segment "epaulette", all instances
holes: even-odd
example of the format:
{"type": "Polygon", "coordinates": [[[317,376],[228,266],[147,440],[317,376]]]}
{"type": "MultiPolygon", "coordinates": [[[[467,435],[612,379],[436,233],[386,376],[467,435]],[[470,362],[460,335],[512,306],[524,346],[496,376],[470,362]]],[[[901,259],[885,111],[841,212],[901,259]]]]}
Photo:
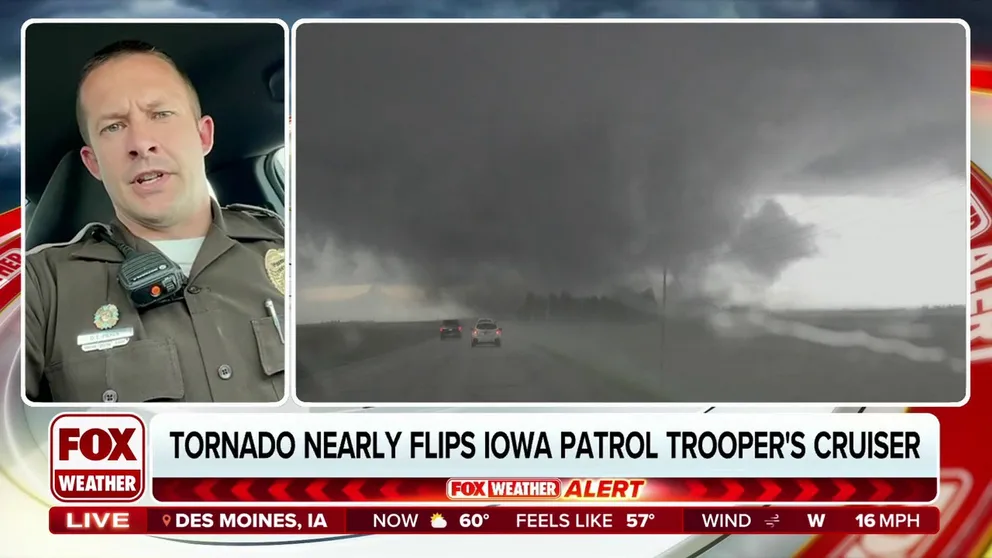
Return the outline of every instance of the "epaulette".
{"type": "Polygon", "coordinates": [[[271,218],[278,219],[282,224],[284,221],[283,216],[276,212],[263,207],[255,206],[247,204],[229,204],[231,205],[224,206],[223,209],[247,214],[254,217],[271,218]]]}
{"type": "Polygon", "coordinates": [[[63,247],[75,244],[86,238],[94,229],[94,228],[101,227],[105,229],[109,232],[110,228],[107,224],[95,222],[92,222],[87,224],[79,231],[75,234],[73,238],[68,241],[38,245],[25,252],[25,255],[30,255],[49,248],[63,247]]]}

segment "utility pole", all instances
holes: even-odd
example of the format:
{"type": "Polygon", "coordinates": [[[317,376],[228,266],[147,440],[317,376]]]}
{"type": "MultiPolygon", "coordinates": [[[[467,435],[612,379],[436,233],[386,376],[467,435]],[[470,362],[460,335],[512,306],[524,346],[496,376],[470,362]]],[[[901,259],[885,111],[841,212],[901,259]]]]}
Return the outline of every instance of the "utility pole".
{"type": "Polygon", "coordinates": [[[661,308],[660,324],[661,334],[660,346],[661,354],[661,367],[664,368],[664,354],[666,338],[667,314],[667,286],[668,280],[667,265],[663,267],[663,280],[661,298],[660,304],[661,308]]]}

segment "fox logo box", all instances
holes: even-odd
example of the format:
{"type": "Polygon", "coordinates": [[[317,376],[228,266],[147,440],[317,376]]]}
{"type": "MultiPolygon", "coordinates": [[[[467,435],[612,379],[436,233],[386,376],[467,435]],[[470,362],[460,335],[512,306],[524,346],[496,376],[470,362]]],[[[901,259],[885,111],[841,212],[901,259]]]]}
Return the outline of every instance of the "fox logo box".
{"type": "Polygon", "coordinates": [[[69,413],[56,416],[50,424],[49,445],[50,478],[52,495],[61,502],[134,502],[141,498],[145,490],[146,456],[146,428],[143,420],[135,414],[104,414],[69,413]]]}

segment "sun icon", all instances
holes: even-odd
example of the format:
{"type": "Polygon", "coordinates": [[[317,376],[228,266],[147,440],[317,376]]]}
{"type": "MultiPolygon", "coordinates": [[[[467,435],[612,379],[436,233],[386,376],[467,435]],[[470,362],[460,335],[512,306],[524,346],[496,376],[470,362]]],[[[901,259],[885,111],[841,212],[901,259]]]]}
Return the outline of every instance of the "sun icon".
{"type": "Polygon", "coordinates": [[[430,521],[432,528],[440,529],[446,527],[447,523],[443,516],[439,513],[435,513],[431,516],[430,521]]]}

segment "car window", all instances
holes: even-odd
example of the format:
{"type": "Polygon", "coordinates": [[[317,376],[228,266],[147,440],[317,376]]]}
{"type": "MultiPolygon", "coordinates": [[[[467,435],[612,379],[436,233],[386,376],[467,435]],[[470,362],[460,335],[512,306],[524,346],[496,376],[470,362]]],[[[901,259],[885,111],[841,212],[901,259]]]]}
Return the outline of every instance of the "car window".
{"type": "Polygon", "coordinates": [[[496,325],[492,323],[488,322],[484,322],[486,323],[482,323],[478,324],[477,328],[483,330],[489,330],[496,329],[496,325]]]}
{"type": "Polygon", "coordinates": [[[456,320],[444,320],[443,323],[443,325],[457,325],[460,323],[456,320]]]}
{"type": "Polygon", "coordinates": [[[281,186],[285,184],[285,169],[287,165],[285,147],[280,147],[274,154],[272,161],[273,169],[279,180],[281,186]]]}

